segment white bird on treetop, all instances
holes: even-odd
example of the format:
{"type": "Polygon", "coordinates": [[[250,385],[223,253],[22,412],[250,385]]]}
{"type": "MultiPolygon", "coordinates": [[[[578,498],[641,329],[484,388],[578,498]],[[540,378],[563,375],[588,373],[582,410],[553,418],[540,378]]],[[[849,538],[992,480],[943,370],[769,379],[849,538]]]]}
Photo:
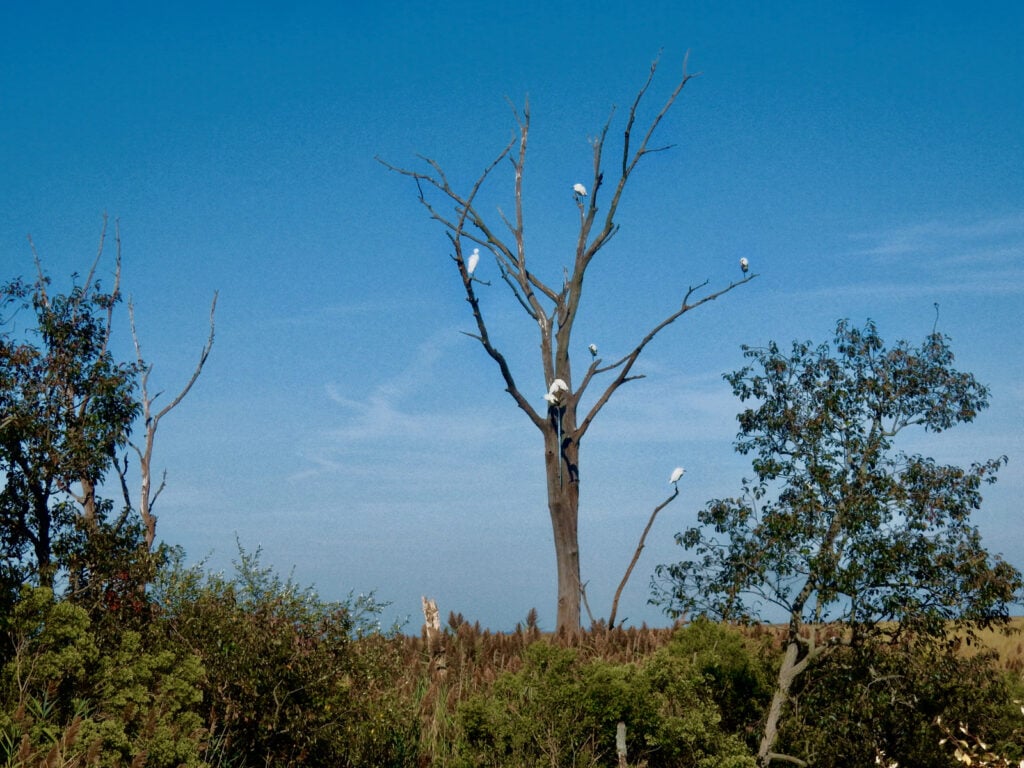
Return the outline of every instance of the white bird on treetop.
{"type": "Polygon", "coordinates": [[[597,353],[598,353],[598,349],[596,344],[589,344],[588,348],[591,354],[596,357],[597,353]]]}
{"type": "Polygon", "coordinates": [[[585,187],[582,183],[576,183],[573,187],[574,193],[582,197],[587,196],[587,191],[585,187]]]}
{"type": "Polygon", "coordinates": [[[479,248],[474,248],[472,253],[469,257],[467,265],[467,272],[471,275],[473,274],[479,262],[480,257],[479,248]]]}
{"type": "Polygon", "coordinates": [[[557,378],[552,381],[547,394],[543,397],[548,403],[554,406],[561,406],[561,394],[569,392],[569,388],[565,381],[560,378],[557,378]]]}
{"type": "Polygon", "coordinates": [[[740,262],[741,271],[745,274],[748,272],[749,266],[749,260],[745,257],[741,257],[740,262]]]}
{"type": "Polygon", "coordinates": [[[676,467],[671,474],[670,483],[675,484],[682,478],[685,473],[685,469],[681,467],[676,467]]]}

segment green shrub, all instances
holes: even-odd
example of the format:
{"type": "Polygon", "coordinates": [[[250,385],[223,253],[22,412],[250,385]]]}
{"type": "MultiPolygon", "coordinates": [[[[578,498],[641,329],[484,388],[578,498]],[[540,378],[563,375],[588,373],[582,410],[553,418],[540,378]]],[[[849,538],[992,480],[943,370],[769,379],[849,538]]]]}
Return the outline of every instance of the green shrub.
{"type": "Polygon", "coordinates": [[[201,669],[195,656],[146,646],[141,635],[127,630],[115,638],[98,636],[84,608],[56,599],[48,588],[25,588],[2,628],[12,653],[0,671],[0,757],[8,764],[30,765],[52,752],[55,759],[77,760],[91,766],[114,766],[138,760],[154,768],[202,765],[204,728],[193,706],[199,701],[201,669]]]}
{"type": "Polygon", "coordinates": [[[851,768],[872,764],[879,752],[902,766],[921,768],[944,768],[950,765],[949,750],[939,743],[941,735],[934,725],[937,716],[948,722],[968,722],[991,744],[1003,745],[1013,737],[1019,711],[1012,703],[1013,693],[1003,672],[999,671],[990,656],[983,654],[967,659],[942,646],[915,644],[901,646],[839,648],[808,669],[792,692],[795,705],[790,707],[780,734],[780,749],[824,768],[851,768]]]}
{"type": "Polygon", "coordinates": [[[521,670],[500,676],[491,689],[469,697],[457,710],[461,738],[455,763],[464,766],[595,766],[616,764],[616,725],[625,722],[630,764],[646,763],[651,768],[683,765],[707,768],[753,766],[753,760],[743,740],[725,730],[717,698],[734,696],[723,688],[745,679],[739,670],[746,670],[757,680],[755,660],[744,658],[743,641],[719,629],[722,646],[702,646],[698,654],[691,653],[699,631],[708,636],[712,631],[705,627],[695,631],[682,630],[678,641],[639,664],[607,662],[599,659],[584,659],[579,651],[539,641],[526,649],[521,670]]]}
{"type": "Polygon", "coordinates": [[[756,732],[760,720],[772,697],[774,686],[774,650],[767,642],[754,642],[749,636],[727,626],[704,618],[699,618],[676,631],[661,655],[671,658],[687,659],[695,672],[699,673],[703,681],[702,688],[716,704],[721,715],[721,727],[729,733],[746,734],[752,739],[749,746],[756,748],[756,732]]]}
{"type": "Polygon", "coordinates": [[[218,759],[233,765],[395,766],[409,764],[416,750],[416,720],[409,696],[402,696],[394,684],[401,672],[398,640],[374,632],[380,608],[370,596],[339,603],[321,601],[314,591],[282,579],[259,563],[259,554],[241,550],[234,575],[204,574],[200,568],[172,568],[158,585],[155,596],[171,634],[200,658],[205,670],[202,711],[216,745],[218,759]]]}

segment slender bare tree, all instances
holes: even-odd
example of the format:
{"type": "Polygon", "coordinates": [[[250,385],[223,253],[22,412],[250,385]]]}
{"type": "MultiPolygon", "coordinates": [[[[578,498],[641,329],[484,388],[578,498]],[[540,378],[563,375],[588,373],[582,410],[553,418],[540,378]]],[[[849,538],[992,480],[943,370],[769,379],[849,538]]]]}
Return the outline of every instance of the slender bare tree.
{"type": "Polygon", "coordinates": [[[542,435],[549,511],[556,553],[558,587],[557,630],[575,632],[580,626],[581,586],[578,543],[579,443],[612,394],[624,383],[643,377],[633,373],[634,364],[648,344],[663,330],[685,314],[756,277],[750,273],[720,289],[708,291],[708,280],[687,289],[680,305],[646,333],[625,356],[606,364],[592,348],[589,364],[575,385],[571,363],[572,336],[583,293],[585,275],[593,260],[619,230],[616,215],[627,184],[643,156],[669,149],[673,145],[651,146],[652,136],[691,78],[684,60],[681,77],[656,116],[644,127],[636,125],[638,109],[652,83],[659,62],[655,61],[629,109],[623,136],[621,159],[602,217],[599,206],[606,189],[603,152],[615,109],[596,138],[591,140],[593,168],[589,189],[578,183],[573,190],[579,216],[579,229],[571,269],[565,269],[561,284],[543,282],[528,265],[524,236],[523,185],[530,125],[529,102],[521,113],[512,109],[519,130],[465,194],[454,189],[438,161],[421,156],[427,167],[421,171],[402,168],[380,160],[387,168],[415,180],[421,202],[446,231],[463,288],[477,327],[474,337],[499,368],[508,393],[542,435]],[[465,251],[482,249],[493,255],[502,278],[539,334],[541,365],[548,392],[541,410],[523,393],[504,354],[493,344],[475,287],[481,281],[473,275],[477,258],[465,251]],[[476,197],[494,170],[508,158],[513,168],[514,211],[510,217],[499,209],[498,215],[508,234],[498,231],[477,207],[476,197]],[[578,411],[583,395],[593,383],[598,392],[589,410],[578,411]]]}
{"type": "MultiPolygon", "coordinates": [[[[153,511],[153,506],[166,485],[166,470],[162,475],[159,485],[154,489],[152,482],[152,460],[155,437],[161,419],[181,403],[198,379],[211,352],[215,334],[215,312],[218,295],[216,291],[211,302],[209,317],[209,335],[200,353],[199,359],[190,378],[177,395],[160,410],[154,410],[154,403],[163,392],[150,393],[149,380],[154,365],[145,362],[135,320],[134,304],[130,299],[128,306],[131,331],[136,353],[137,365],[142,374],[140,384],[140,400],[144,429],[144,435],[141,447],[133,441],[129,443],[138,458],[140,476],[138,510],[145,528],[145,542],[151,550],[155,540],[157,518],[153,511]]],[[[127,455],[118,466],[126,512],[133,507],[126,476],[127,466],[127,455]]]]}

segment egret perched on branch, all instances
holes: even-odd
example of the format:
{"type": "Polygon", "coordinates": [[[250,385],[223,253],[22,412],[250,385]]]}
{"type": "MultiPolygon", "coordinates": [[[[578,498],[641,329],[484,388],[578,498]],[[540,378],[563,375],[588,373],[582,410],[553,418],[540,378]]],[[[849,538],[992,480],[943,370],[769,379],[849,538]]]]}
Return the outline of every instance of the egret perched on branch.
{"type": "Polygon", "coordinates": [[[467,264],[467,271],[469,275],[473,274],[479,262],[480,257],[479,248],[474,248],[472,254],[469,256],[467,264]]]}
{"type": "Polygon", "coordinates": [[[574,183],[573,190],[575,194],[581,197],[587,197],[587,191],[585,187],[582,183],[574,183]]]}
{"type": "Polygon", "coordinates": [[[588,348],[590,352],[593,357],[597,357],[596,356],[598,352],[598,349],[596,344],[589,344],[588,348]]]}
{"type": "Polygon", "coordinates": [[[745,257],[741,257],[740,261],[740,265],[742,273],[745,274],[749,271],[749,260],[745,257]]]}
{"type": "Polygon", "coordinates": [[[670,478],[670,483],[675,484],[682,478],[685,473],[685,469],[681,467],[676,467],[672,472],[670,478]]]}
{"type": "Polygon", "coordinates": [[[543,398],[551,405],[558,407],[562,404],[562,395],[569,392],[569,388],[565,381],[560,378],[557,378],[552,381],[547,394],[543,398]]]}

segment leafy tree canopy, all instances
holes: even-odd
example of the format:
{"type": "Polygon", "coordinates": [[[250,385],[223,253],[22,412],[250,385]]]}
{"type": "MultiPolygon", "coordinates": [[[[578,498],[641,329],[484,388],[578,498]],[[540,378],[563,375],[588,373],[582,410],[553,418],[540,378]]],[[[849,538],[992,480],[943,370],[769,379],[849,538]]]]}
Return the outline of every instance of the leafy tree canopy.
{"type": "Polygon", "coordinates": [[[970,514],[981,507],[983,484],[994,482],[1005,456],[961,468],[898,449],[895,438],[912,426],[936,433],[971,420],[988,405],[989,391],[970,374],[955,370],[948,338],[933,331],[918,348],[903,342],[887,348],[870,320],[862,329],[840,320],[832,344],[794,343],[788,355],[773,342],[766,348],[743,348],[752,364],[725,376],[741,401],[754,403],[738,415],[740,429],[735,446],[741,454],[752,454],[753,479],[744,479],[741,497],[712,500],[698,515],[698,525],[676,535],[676,540],[696,558],[657,568],[656,597],[672,615],[693,613],[735,620],[754,620],[767,606],[782,609],[788,617],[786,647],[757,758],[762,767],[780,759],[801,766],[802,759],[774,753],[779,723],[795,681],[813,661],[842,646],[908,637],[918,641],[945,641],[952,626],[968,631],[1005,622],[1022,584],[1020,571],[985,550],[970,514]]]}
{"type": "Polygon", "coordinates": [[[752,619],[767,604],[781,607],[797,621],[841,621],[860,631],[886,625],[944,634],[948,620],[988,623],[1004,617],[1022,582],[1018,570],[986,552],[969,515],[981,507],[983,484],[994,482],[1006,456],[975,463],[966,469],[897,450],[895,436],[912,426],[936,433],[972,419],[988,405],[989,391],[971,375],[955,370],[948,338],[933,332],[919,348],[901,342],[887,349],[873,322],[857,329],[844,320],[838,323],[833,344],[794,343],[788,355],[775,344],[743,352],[754,363],[725,376],[740,400],[756,402],[737,416],[741,427],[735,447],[741,454],[753,454],[754,479],[744,480],[742,497],[712,500],[698,516],[699,525],[676,536],[679,544],[697,553],[697,559],[659,568],[669,587],[660,594],[671,614],[691,611],[735,619],[752,619]]]}
{"type": "Polygon", "coordinates": [[[0,499],[4,577],[14,583],[26,578],[52,586],[57,565],[53,556],[61,540],[72,532],[75,520],[98,524],[105,508],[96,499],[95,489],[112,466],[117,449],[126,444],[132,423],[140,411],[135,395],[137,366],[116,361],[109,350],[112,310],[121,297],[116,284],[110,292],[104,291],[92,273],[65,294],[50,294],[49,279],[43,275],[31,286],[17,279],[0,286],[0,471],[5,479],[0,499]]]}

